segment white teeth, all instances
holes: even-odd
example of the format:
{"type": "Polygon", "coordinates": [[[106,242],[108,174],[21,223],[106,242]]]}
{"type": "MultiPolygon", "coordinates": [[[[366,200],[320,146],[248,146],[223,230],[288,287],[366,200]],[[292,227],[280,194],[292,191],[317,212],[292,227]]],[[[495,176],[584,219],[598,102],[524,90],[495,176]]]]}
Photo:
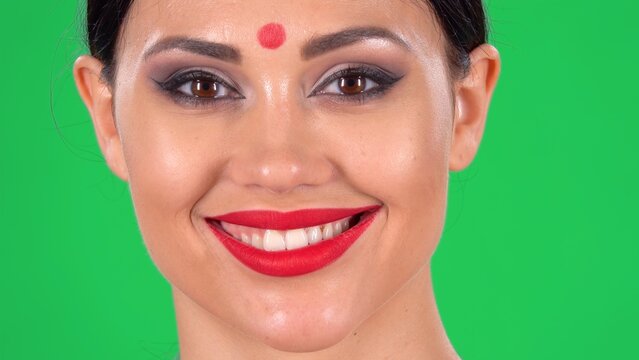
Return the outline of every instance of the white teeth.
{"type": "Polygon", "coordinates": [[[285,236],[286,249],[291,250],[300,248],[304,247],[308,245],[307,235],[305,229],[298,229],[286,231],[285,236]]]}
{"type": "Polygon", "coordinates": [[[268,251],[272,251],[293,250],[316,244],[324,240],[330,239],[348,230],[351,218],[345,218],[331,223],[305,228],[286,230],[277,230],[253,228],[224,222],[220,222],[223,229],[235,239],[255,248],[268,251]]]}
{"type": "Polygon", "coordinates": [[[264,250],[269,251],[280,251],[286,249],[286,244],[282,235],[279,231],[275,230],[266,230],[264,234],[263,244],[264,250]]]}
{"type": "Polygon", "coordinates": [[[236,225],[224,222],[221,222],[222,227],[226,232],[233,233],[233,227],[236,225]]]}
{"type": "Polygon", "coordinates": [[[329,239],[333,237],[333,228],[332,224],[328,224],[324,226],[324,227],[322,235],[323,235],[323,240],[325,240],[329,239]]]}
{"type": "Polygon", "coordinates": [[[256,248],[261,249],[263,249],[263,243],[262,239],[259,235],[254,233],[252,236],[251,241],[251,245],[256,248]]]}
{"type": "Polygon", "coordinates": [[[249,237],[246,233],[242,232],[244,233],[241,233],[241,238],[242,242],[243,242],[247,244],[251,244],[251,241],[249,237]]]}
{"type": "Polygon", "coordinates": [[[321,230],[319,226],[315,226],[308,229],[308,241],[310,245],[320,242],[322,239],[322,234],[321,230]]]}
{"type": "Polygon", "coordinates": [[[337,235],[341,234],[342,230],[342,222],[340,221],[336,222],[334,224],[333,236],[337,236],[337,235]]]}

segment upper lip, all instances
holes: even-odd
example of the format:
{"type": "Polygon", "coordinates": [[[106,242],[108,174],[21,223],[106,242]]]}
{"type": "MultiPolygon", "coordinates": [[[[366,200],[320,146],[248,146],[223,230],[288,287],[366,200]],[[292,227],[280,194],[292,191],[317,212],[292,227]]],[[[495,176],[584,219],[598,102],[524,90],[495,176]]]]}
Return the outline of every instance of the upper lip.
{"type": "Polygon", "coordinates": [[[217,216],[211,217],[206,217],[207,221],[215,220],[249,227],[265,229],[282,230],[296,229],[310,227],[325,224],[365,212],[373,212],[382,206],[378,205],[370,205],[356,208],[322,208],[302,209],[288,212],[284,212],[269,210],[255,210],[232,212],[217,216]]]}

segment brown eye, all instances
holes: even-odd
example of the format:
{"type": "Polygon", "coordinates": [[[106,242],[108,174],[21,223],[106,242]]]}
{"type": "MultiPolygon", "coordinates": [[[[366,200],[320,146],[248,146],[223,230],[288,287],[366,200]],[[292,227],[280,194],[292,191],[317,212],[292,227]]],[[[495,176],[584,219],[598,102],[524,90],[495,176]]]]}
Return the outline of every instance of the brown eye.
{"type": "Polygon", "coordinates": [[[393,75],[382,69],[371,66],[363,66],[359,67],[352,67],[327,73],[326,77],[319,81],[319,85],[315,86],[311,91],[309,97],[318,96],[331,96],[334,100],[345,101],[354,101],[361,103],[374,96],[380,96],[395,83],[402,78],[393,75]]]}
{"type": "Polygon", "coordinates": [[[338,79],[338,85],[340,92],[346,95],[355,95],[363,92],[366,88],[366,78],[361,76],[345,76],[338,79]]]}
{"type": "Polygon", "coordinates": [[[219,96],[219,85],[216,81],[202,80],[198,79],[191,82],[191,91],[193,95],[197,97],[212,98],[219,96]]]}

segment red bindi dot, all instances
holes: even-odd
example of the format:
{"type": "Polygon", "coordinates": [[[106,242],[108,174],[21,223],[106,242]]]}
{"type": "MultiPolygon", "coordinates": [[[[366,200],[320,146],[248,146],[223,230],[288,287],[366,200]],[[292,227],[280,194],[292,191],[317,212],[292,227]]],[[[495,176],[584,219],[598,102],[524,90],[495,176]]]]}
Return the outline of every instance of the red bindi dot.
{"type": "Polygon", "coordinates": [[[276,49],[282,45],[286,39],[286,34],[283,25],[276,23],[270,23],[265,25],[260,28],[257,34],[258,40],[261,46],[268,49],[276,49]]]}

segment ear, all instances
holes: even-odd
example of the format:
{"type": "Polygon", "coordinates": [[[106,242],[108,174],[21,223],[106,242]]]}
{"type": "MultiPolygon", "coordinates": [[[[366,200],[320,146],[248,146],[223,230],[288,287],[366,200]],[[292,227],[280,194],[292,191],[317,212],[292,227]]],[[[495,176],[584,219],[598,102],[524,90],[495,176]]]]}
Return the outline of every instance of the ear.
{"type": "Polygon", "coordinates": [[[467,76],[455,85],[455,113],[451,151],[449,159],[449,170],[454,171],[464,170],[472,161],[478,150],[483,134],[490,101],[500,72],[501,64],[499,53],[492,45],[482,44],[473,50],[470,54],[471,67],[467,76]]]}
{"type": "Polygon", "coordinates": [[[73,73],[77,89],[91,116],[99,145],[107,164],[113,173],[125,181],[128,181],[128,172],[124,159],[122,146],[113,113],[113,97],[112,90],[108,83],[102,78],[101,73],[103,65],[100,61],[93,57],[85,55],[78,58],[74,63],[73,73]]]}

